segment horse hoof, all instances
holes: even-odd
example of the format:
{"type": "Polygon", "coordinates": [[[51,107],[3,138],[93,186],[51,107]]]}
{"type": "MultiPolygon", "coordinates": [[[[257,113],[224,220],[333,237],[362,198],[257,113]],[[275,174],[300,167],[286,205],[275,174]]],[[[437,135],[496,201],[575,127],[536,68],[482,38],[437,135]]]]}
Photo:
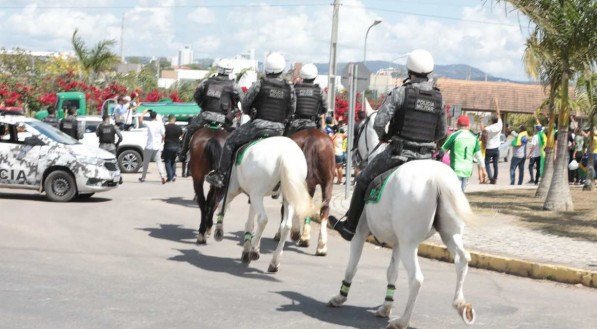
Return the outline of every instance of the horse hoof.
{"type": "Polygon", "coordinates": [[[196,243],[196,245],[206,245],[206,240],[204,239],[197,238],[196,243]]]}
{"type": "Polygon", "coordinates": [[[392,306],[393,305],[383,305],[378,308],[378,309],[374,314],[375,316],[385,318],[389,318],[391,314],[392,306]]]}
{"type": "Polygon", "coordinates": [[[212,232],[212,227],[209,227],[206,231],[205,235],[206,237],[210,237],[212,232]]]}
{"type": "Polygon", "coordinates": [[[259,259],[260,257],[260,256],[259,252],[255,251],[251,251],[250,254],[250,259],[255,261],[259,259]]]}
{"type": "Polygon", "coordinates": [[[224,234],[222,228],[219,228],[219,227],[215,229],[214,235],[214,239],[219,242],[223,240],[223,236],[224,234]]]}
{"type": "Polygon", "coordinates": [[[310,241],[308,240],[299,240],[298,245],[300,247],[309,247],[310,243],[310,241]]]}
{"type": "Polygon", "coordinates": [[[463,320],[467,325],[472,325],[475,321],[475,312],[471,304],[464,304],[458,308],[458,310],[463,320]]]}
{"type": "Polygon", "coordinates": [[[276,233],[273,239],[275,240],[273,241],[279,242],[280,240],[280,233],[278,233],[280,232],[276,233]]]}
{"type": "Polygon", "coordinates": [[[341,295],[337,295],[331,299],[330,300],[327,305],[330,307],[339,307],[344,304],[344,303],[347,299],[347,297],[341,295]]]}
{"type": "Polygon", "coordinates": [[[316,256],[320,256],[323,257],[327,255],[327,250],[317,250],[315,254],[316,256]]]}
{"type": "Polygon", "coordinates": [[[270,264],[268,268],[268,272],[270,273],[274,273],[278,272],[279,266],[276,266],[272,264],[270,264]]]}
{"type": "Polygon", "coordinates": [[[291,233],[291,237],[292,241],[296,241],[295,242],[299,240],[301,235],[300,232],[301,231],[292,231],[291,233]]]}
{"type": "Polygon", "coordinates": [[[245,264],[249,264],[251,261],[250,253],[248,252],[243,252],[241,258],[241,262],[245,264]]]}

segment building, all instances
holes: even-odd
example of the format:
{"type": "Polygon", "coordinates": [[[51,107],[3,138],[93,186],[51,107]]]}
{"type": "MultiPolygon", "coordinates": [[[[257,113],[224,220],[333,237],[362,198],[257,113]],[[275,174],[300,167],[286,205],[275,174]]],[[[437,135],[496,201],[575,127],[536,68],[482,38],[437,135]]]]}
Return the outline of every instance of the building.
{"type": "Polygon", "coordinates": [[[169,88],[176,83],[179,83],[187,81],[194,81],[201,80],[207,77],[207,74],[210,72],[207,70],[199,70],[177,69],[171,70],[162,70],[160,78],[158,80],[158,87],[163,88],[169,88]]]}
{"type": "Polygon", "coordinates": [[[192,64],[194,60],[194,53],[191,47],[192,46],[185,46],[184,48],[179,50],[177,54],[177,56],[173,57],[172,61],[172,65],[175,66],[182,66],[190,64],[192,64]]]}

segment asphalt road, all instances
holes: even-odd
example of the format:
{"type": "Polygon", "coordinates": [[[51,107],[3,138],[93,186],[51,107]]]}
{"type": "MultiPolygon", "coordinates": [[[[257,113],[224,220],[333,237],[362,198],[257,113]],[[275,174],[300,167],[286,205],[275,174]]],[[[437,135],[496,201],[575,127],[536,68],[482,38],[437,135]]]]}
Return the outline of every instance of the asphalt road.
{"type": "MultiPolygon", "coordinates": [[[[199,213],[192,200],[191,183],[187,178],[162,186],[152,174],[144,184],[135,182],[137,175],[127,175],[124,184],[114,191],[98,194],[89,201],[65,204],[47,202],[45,197],[31,192],[0,191],[0,328],[332,328],[336,327],[383,328],[387,320],[374,317],[371,313],[383,302],[390,251],[367,245],[347,303],[344,307],[336,309],[326,307],[327,301],[338,292],[348,255],[348,244],[331,233],[328,257],[314,257],[315,243],[305,250],[288,241],[278,274],[266,273],[275,244],[272,239],[278,219],[279,201],[268,199],[265,204],[271,217],[262,246],[262,258],[247,266],[240,263],[241,249],[239,242],[248,208],[246,197],[236,198],[225,221],[225,239],[221,242],[210,240],[207,246],[197,247],[194,242],[199,213]]],[[[597,290],[509,276],[482,270],[471,269],[465,283],[465,296],[474,305],[477,315],[476,328],[594,328],[597,317],[597,290]]],[[[425,280],[414,312],[412,326],[416,328],[466,328],[451,305],[455,283],[455,270],[452,264],[421,259],[425,280]]],[[[393,316],[402,314],[408,292],[404,272],[401,267],[393,316]]]]}

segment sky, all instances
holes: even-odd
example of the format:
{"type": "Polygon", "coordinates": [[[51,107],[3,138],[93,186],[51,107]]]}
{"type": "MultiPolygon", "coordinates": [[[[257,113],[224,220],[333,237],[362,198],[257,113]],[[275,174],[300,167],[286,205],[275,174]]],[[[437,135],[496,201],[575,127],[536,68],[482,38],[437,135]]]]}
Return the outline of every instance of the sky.
{"type": "MultiPolygon", "coordinates": [[[[229,57],[253,48],[260,59],[268,51],[278,51],[284,54],[289,62],[328,62],[333,0],[265,0],[259,1],[223,0],[0,0],[0,47],[8,48],[19,47],[34,51],[72,51],[70,40],[75,28],[90,45],[102,39],[115,39],[118,43],[114,50],[119,53],[122,21],[124,16],[123,51],[125,56],[175,56],[178,50],[187,45],[192,46],[196,58],[212,58],[229,57]]],[[[529,30],[528,20],[503,4],[490,0],[342,0],[339,17],[338,61],[362,61],[365,31],[374,20],[381,19],[382,23],[372,28],[367,42],[367,60],[386,60],[404,64],[406,54],[413,49],[421,48],[429,50],[433,55],[437,64],[469,64],[495,76],[522,81],[528,80],[522,62],[525,40],[529,30]]]]}

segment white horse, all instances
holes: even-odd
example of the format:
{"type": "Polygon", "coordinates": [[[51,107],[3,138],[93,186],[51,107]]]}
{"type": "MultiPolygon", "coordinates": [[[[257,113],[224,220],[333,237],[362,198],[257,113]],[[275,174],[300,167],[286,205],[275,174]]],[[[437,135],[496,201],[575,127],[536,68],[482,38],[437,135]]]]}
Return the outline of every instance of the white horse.
{"type": "MultiPolygon", "coordinates": [[[[401,317],[390,321],[387,328],[407,328],[410,321],[416,299],[424,278],[417,257],[418,245],[437,231],[446,245],[456,264],[457,282],[453,305],[467,324],[472,324],[476,318],[473,307],[465,301],[463,293],[463,284],[468,268],[469,255],[463,247],[463,233],[464,221],[472,217],[472,212],[465,196],[461,190],[459,180],[450,167],[440,162],[431,160],[419,160],[405,163],[401,166],[389,177],[379,202],[366,204],[350,247],[350,256],[340,293],[329,301],[330,306],[340,306],[346,301],[351,282],[355,274],[366,238],[371,232],[378,240],[393,246],[391,262],[387,271],[387,280],[388,286],[384,303],[377,311],[375,315],[389,318],[393,303],[394,286],[398,276],[398,265],[401,260],[407,272],[409,283],[409,295],[405,311],[401,317]]],[[[359,138],[359,149],[365,157],[376,147],[378,140],[372,127],[374,115],[359,138]],[[368,136],[368,142],[364,142],[365,136],[368,136]]]]}
{"type": "MultiPolygon", "coordinates": [[[[259,259],[260,241],[268,219],[263,202],[264,196],[270,195],[279,182],[283,198],[284,216],[280,225],[281,237],[268,269],[269,272],[277,272],[280,264],[280,257],[283,251],[284,243],[292,227],[292,236],[295,241],[300,237],[301,219],[318,213],[307,190],[306,180],[307,172],[307,164],[302,151],[295,142],[286,137],[272,137],[261,141],[247,149],[239,166],[235,164],[231,173],[226,201],[227,205],[235,197],[242,192],[248,195],[250,202],[250,211],[245,227],[244,245],[241,260],[246,263],[259,259]],[[254,233],[255,215],[257,218],[257,229],[254,233]]],[[[214,237],[217,241],[221,241],[223,236],[223,218],[218,215],[214,237]]],[[[218,209],[225,205],[220,201],[218,209]]]]}

